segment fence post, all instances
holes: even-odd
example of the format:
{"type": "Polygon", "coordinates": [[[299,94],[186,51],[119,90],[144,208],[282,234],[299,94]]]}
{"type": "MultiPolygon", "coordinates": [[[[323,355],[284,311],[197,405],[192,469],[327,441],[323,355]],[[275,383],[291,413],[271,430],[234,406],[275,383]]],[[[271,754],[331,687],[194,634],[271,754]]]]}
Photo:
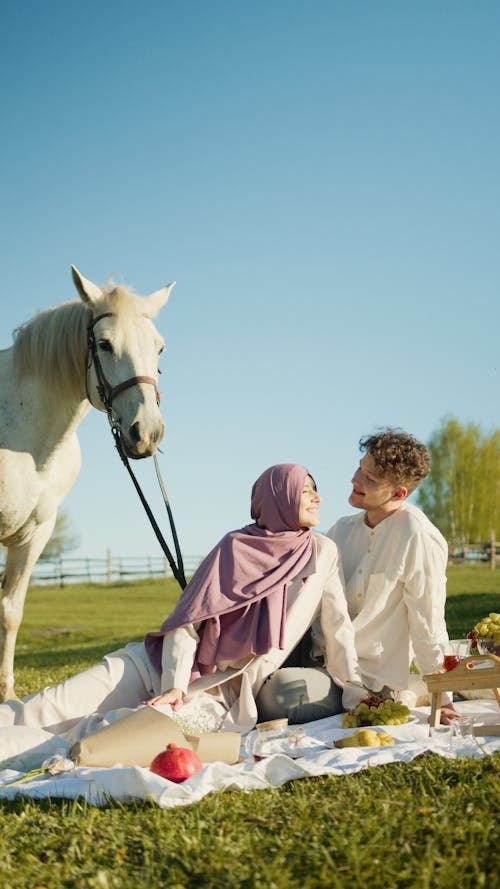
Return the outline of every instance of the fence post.
{"type": "Polygon", "coordinates": [[[107,582],[109,585],[112,581],[112,553],[110,548],[108,548],[107,551],[107,582]]]}
{"type": "Polygon", "coordinates": [[[62,552],[63,551],[59,550],[57,558],[58,565],[59,583],[60,588],[64,588],[64,578],[63,559],[62,552]]]}
{"type": "Polygon", "coordinates": [[[491,528],[490,533],[490,566],[491,570],[495,570],[496,566],[496,549],[495,530],[491,528]]]}

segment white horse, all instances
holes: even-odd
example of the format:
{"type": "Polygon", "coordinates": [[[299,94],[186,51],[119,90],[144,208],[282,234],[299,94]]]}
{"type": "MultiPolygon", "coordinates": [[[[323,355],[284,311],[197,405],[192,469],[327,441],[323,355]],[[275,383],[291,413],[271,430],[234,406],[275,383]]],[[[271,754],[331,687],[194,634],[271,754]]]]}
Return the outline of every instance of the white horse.
{"type": "Polygon", "coordinates": [[[58,507],[76,480],[81,464],[81,455],[76,430],[92,405],[99,410],[107,410],[110,421],[120,431],[126,456],[137,459],[153,455],[164,433],[164,426],[159,409],[158,381],[158,357],[165,344],[151,320],[165,303],[175,282],[145,298],[139,297],[114,284],[102,289],[86,279],[72,266],[73,280],[81,298],[40,313],[15,332],[13,346],[0,352],[0,540],[8,550],[2,585],[0,616],[0,700],[15,698],[13,667],[16,638],[22,618],[25,596],[33,568],[53,531],[58,507]]]}

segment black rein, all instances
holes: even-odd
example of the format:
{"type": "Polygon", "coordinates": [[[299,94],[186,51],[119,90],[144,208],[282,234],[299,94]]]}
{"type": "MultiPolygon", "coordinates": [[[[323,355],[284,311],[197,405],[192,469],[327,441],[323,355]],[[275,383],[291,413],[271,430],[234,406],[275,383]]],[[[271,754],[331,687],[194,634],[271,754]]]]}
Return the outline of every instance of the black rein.
{"type": "Polygon", "coordinates": [[[117,451],[133,482],[157,538],[168,561],[174,577],[183,590],[187,584],[185,576],[182,554],[180,548],[173,517],[161,476],[156,455],[154,457],[156,473],[166,508],[177,558],[176,562],[153,515],[152,511],[132,470],[124,447],[120,423],[114,418],[112,404],[114,397],[121,392],[134,385],[144,383],[154,385],[157,403],[161,402],[155,379],[148,376],[135,376],[113,387],[109,383],[105,376],[97,350],[94,328],[95,324],[104,317],[111,317],[113,313],[107,312],[97,316],[90,321],[87,332],[88,358],[86,368],[86,390],[88,400],[92,403],[88,389],[88,372],[93,362],[97,379],[97,391],[105,408],[117,451]]]}

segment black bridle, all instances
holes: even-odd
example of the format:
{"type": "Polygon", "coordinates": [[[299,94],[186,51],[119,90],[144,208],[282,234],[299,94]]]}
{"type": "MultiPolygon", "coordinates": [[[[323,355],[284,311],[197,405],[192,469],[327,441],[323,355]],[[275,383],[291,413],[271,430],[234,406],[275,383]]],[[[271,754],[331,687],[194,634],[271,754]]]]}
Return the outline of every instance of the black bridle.
{"type": "Polygon", "coordinates": [[[166,508],[177,558],[176,562],[163,536],[131,467],[124,447],[121,424],[113,413],[113,401],[116,396],[132,386],[144,383],[154,385],[157,404],[160,404],[160,396],[155,379],[148,376],[134,376],[115,386],[111,386],[105,375],[100,358],[98,354],[94,328],[97,322],[106,317],[113,317],[113,312],[107,312],[98,315],[89,322],[87,330],[87,353],[85,385],[88,399],[92,405],[88,387],[88,373],[93,363],[97,379],[97,391],[106,411],[111,430],[118,453],[134,484],[158,540],[168,561],[173,575],[183,590],[187,584],[185,576],[182,556],[173,518],[165,488],[161,476],[156,455],[154,455],[155,470],[166,508]]]}
{"type": "Polygon", "coordinates": [[[160,396],[155,379],[148,376],[134,376],[112,387],[106,378],[97,349],[94,328],[97,323],[104,318],[113,316],[113,312],[104,312],[91,319],[87,329],[88,356],[86,378],[86,392],[88,400],[92,403],[88,388],[88,372],[93,362],[97,380],[97,392],[107,412],[111,427],[116,421],[112,415],[112,402],[117,395],[134,385],[144,383],[154,385],[157,404],[160,405],[160,396]]]}

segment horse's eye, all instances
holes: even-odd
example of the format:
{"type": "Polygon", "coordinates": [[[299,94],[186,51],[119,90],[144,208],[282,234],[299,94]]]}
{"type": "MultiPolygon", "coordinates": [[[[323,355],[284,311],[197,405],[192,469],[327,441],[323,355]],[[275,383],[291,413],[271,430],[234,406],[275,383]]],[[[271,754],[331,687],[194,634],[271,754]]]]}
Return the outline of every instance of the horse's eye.
{"type": "Polygon", "coordinates": [[[100,349],[105,352],[112,353],[113,349],[112,345],[110,341],[105,339],[101,339],[103,340],[99,340],[98,344],[100,349]]]}

